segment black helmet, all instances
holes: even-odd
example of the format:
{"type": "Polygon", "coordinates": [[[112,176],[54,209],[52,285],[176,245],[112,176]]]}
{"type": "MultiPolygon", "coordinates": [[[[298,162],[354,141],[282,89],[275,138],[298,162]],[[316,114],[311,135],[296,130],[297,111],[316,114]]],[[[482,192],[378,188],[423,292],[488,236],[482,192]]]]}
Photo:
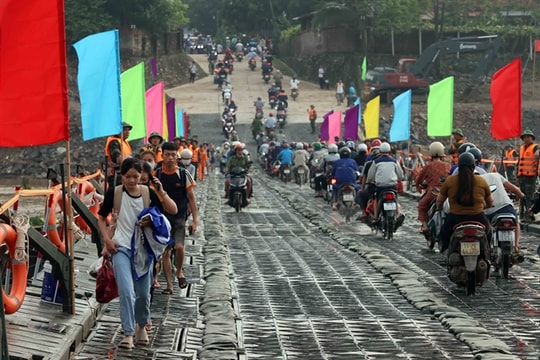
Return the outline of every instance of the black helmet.
{"type": "Polygon", "coordinates": [[[469,152],[466,152],[459,155],[458,162],[458,166],[463,166],[474,167],[475,165],[475,159],[473,155],[469,152]]]}
{"type": "Polygon", "coordinates": [[[339,141],[337,144],[338,148],[340,149],[346,146],[346,143],[343,141],[339,141]]]}
{"type": "Polygon", "coordinates": [[[480,162],[482,158],[482,153],[480,149],[476,148],[469,148],[467,152],[472,154],[474,157],[476,162],[480,162]]]}
{"type": "Polygon", "coordinates": [[[472,143],[462,143],[458,148],[458,153],[461,154],[462,154],[468,151],[469,149],[476,148],[476,146],[472,143]]]}
{"type": "Polygon", "coordinates": [[[339,152],[340,158],[349,158],[351,155],[351,149],[345,146],[341,148],[340,147],[339,152]]]}

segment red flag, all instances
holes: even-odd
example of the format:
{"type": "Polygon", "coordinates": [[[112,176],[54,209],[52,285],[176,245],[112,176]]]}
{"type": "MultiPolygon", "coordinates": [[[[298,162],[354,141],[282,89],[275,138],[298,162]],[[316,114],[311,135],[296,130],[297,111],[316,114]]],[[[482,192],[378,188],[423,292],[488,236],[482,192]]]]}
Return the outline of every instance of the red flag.
{"type": "Polygon", "coordinates": [[[521,92],[521,58],[517,58],[513,61],[497,71],[492,77],[490,92],[492,105],[493,108],[491,118],[491,133],[494,139],[499,140],[519,137],[521,133],[522,123],[522,112],[521,103],[522,99],[521,92]]]}
{"type": "Polygon", "coordinates": [[[64,0],[47,1],[39,0],[1,0],[0,5],[0,123],[2,127],[0,134],[0,147],[14,147],[50,144],[63,140],[69,140],[66,49],[64,17],[64,0]]]}
{"type": "Polygon", "coordinates": [[[535,52],[540,52],[540,40],[535,40],[534,45],[535,52]]]}

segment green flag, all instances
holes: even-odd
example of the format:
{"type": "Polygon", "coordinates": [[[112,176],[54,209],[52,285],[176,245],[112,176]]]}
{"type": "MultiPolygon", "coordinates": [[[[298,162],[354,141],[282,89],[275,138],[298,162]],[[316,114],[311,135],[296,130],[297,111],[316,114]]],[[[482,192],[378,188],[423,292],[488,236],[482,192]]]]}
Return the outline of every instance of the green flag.
{"type": "Polygon", "coordinates": [[[362,73],[361,77],[362,81],[365,81],[366,77],[367,69],[367,61],[366,56],[364,56],[362,64],[362,73]]]}
{"type": "Polygon", "coordinates": [[[450,76],[434,84],[429,87],[429,93],[427,103],[427,136],[450,136],[452,132],[453,122],[453,104],[454,82],[454,77],[450,76]]]}
{"type": "Polygon", "coordinates": [[[121,94],[122,116],[122,120],[133,126],[128,140],[134,140],[144,138],[146,135],[146,121],[145,86],[144,61],[121,73],[121,94]]]}

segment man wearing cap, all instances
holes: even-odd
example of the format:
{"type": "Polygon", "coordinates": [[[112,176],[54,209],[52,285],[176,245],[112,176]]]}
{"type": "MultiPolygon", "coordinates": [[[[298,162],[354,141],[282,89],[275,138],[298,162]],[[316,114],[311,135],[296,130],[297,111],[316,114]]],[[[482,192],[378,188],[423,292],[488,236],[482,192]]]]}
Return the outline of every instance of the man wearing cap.
{"type": "Polygon", "coordinates": [[[536,180],[538,173],[539,150],[538,145],[534,143],[535,137],[534,133],[530,130],[525,130],[521,136],[523,143],[520,148],[517,172],[517,179],[520,189],[525,195],[525,197],[522,201],[520,207],[520,218],[524,220],[527,209],[533,205],[533,200],[535,192],[536,180]]]}
{"type": "Polygon", "coordinates": [[[452,137],[451,141],[452,141],[450,148],[451,149],[447,152],[452,156],[452,164],[456,165],[458,162],[458,148],[465,142],[464,135],[463,131],[459,128],[456,128],[452,133],[452,137]]]}
{"type": "Polygon", "coordinates": [[[108,163],[109,168],[107,182],[109,186],[121,185],[121,178],[118,172],[121,163],[124,159],[132,156],[132,148],[127,140],[131,129],[133,128],[130,124],[123,122],[123,129],[122,133],[108,137],[105,146],[105,153],[108,163]]]}
{"type": "Polygon", "coordinates": [[[163,160],[162,154],[162,150],[160,146],[163,142],[163,137],[157,132],[152,132],[148,138],[149,144],[145,146],[141,149],[141,152],[147,151],[151,151],[155,153],[156,155],[156,160],[159,165],[163,160]]]}

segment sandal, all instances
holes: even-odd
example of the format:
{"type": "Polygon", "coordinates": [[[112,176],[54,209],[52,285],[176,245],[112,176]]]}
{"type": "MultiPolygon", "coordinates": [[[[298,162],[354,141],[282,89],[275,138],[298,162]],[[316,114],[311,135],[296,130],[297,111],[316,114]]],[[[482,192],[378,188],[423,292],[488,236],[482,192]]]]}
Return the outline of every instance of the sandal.
{"type": "Polygon", "coordinates": [[[186,288],[188,284],[187,279],[184,277],[179,277],[177,278],[179,287],[182,289],[186,288]]]}
{"type": "Polygon", "coordinates": [[[173,295],[173,290],[171,288],[167,288],[163,290],[162,293],[162,294],[167,295],[173,295]]]}
{"type": "Polygon", "coordinates": [[[133,336],[127,336],[120,342],[119,347],[127,349],[133,349],[134,347],[133,336]]]}
{"type": "Polygon", "coordinates": [[[147,345],[149,342],[149,340],[145,326],[141,326],[137,325],[136,328],[136,335],[135,333],[136,343],[138,344],[147,345]]]}

